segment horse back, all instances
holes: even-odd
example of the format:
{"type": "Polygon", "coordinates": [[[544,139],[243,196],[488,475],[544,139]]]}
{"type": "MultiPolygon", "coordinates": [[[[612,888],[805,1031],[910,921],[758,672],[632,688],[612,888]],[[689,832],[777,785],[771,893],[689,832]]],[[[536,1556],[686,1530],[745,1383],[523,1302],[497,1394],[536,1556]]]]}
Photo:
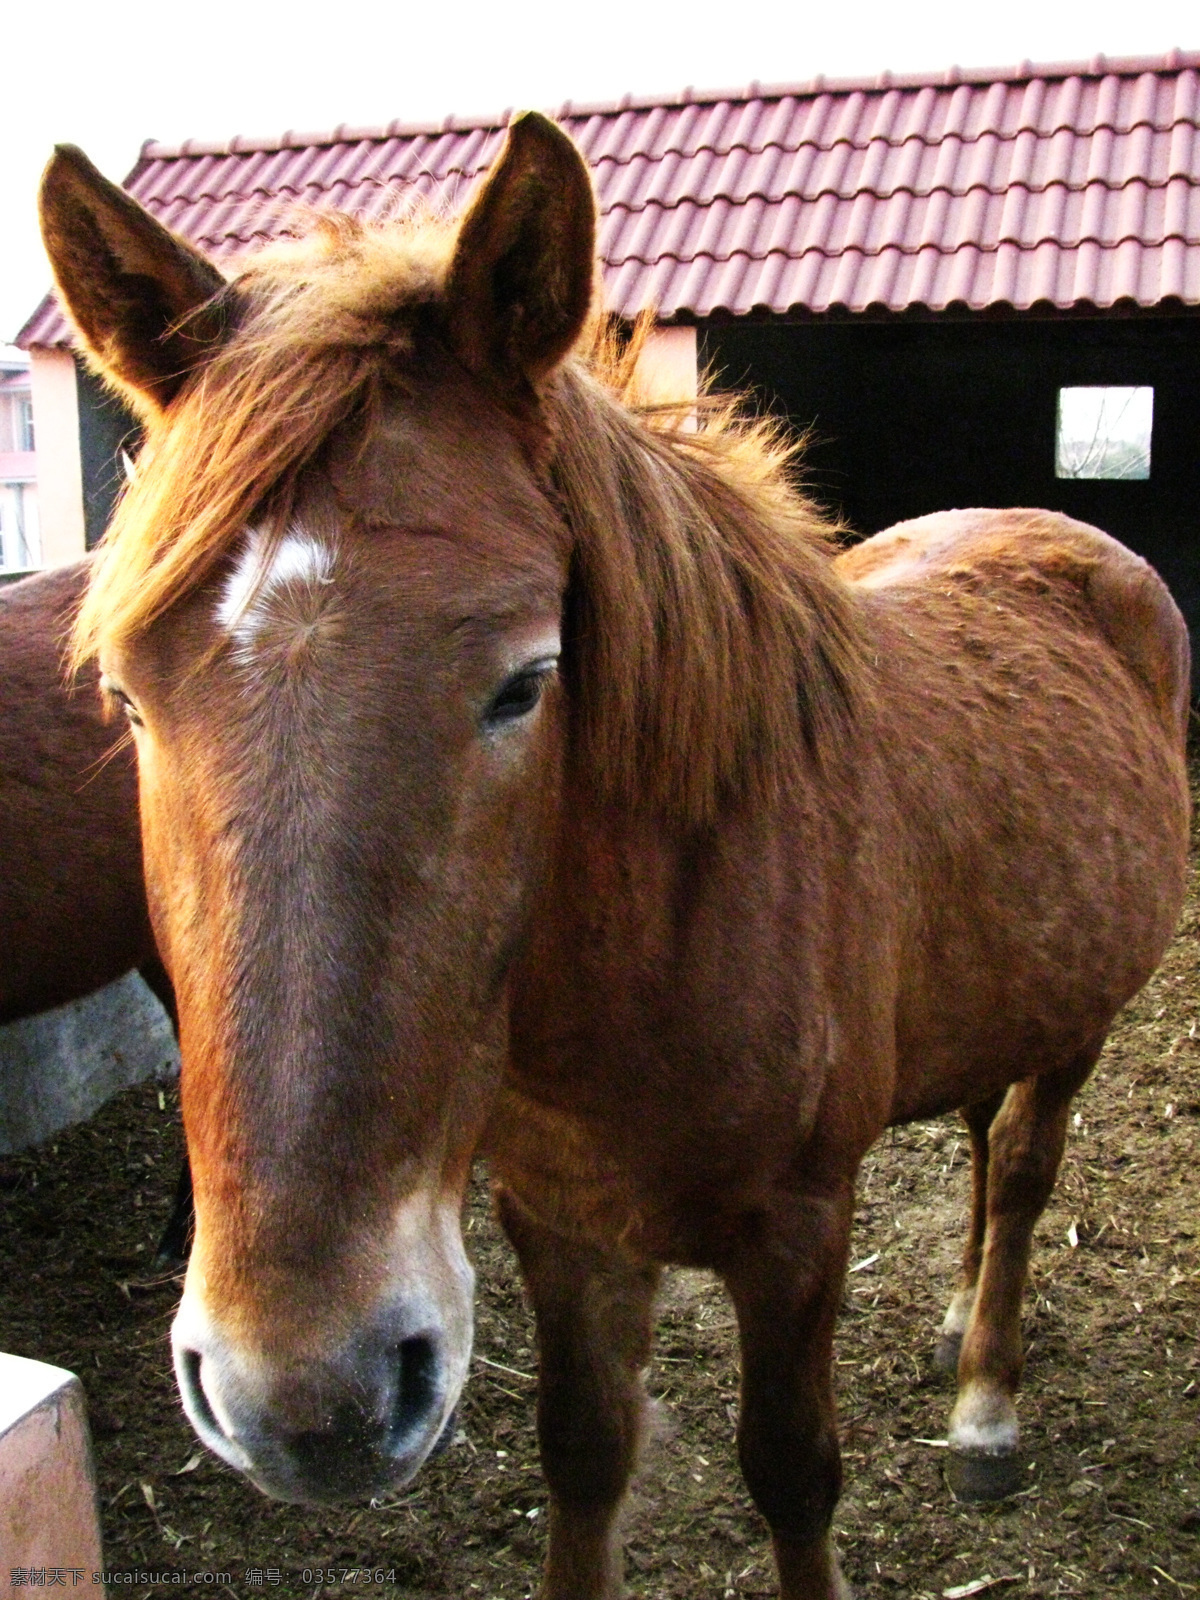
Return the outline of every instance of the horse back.
{"type": "Polygon", "coordinates": [[[1150,697],[1166,727],[1181,743],[1185,742],[1190,694],[1190,647],[1187,626],[1166,585],[1147,562],[1100,529],[1053,512],[1036,509],[970,509],[940,512],[897,524],[843,553],[837,561],[843,576],[857,587],[870,590],[939,583],[991,585],[1030,597],[1055,591],[1090,613],[1095,625],[1150,697]]]}

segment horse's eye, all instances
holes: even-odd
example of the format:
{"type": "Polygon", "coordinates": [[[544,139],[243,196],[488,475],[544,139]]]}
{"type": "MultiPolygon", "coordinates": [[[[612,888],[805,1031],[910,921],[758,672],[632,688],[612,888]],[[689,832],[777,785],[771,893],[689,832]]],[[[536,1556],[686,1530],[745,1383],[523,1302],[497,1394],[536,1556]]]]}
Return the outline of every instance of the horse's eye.
{"type": "Polygon", "coordinates": [[[139,727],[143,726],[143,721],[133,702],[123,689],[106,676],[102,676],[100,684],[102,692],[119,703],[128,721],[133,725],[139,727]]]}
{"type": "Polygon", "coordinates": [[[501,687],[484,713],[484,723],[493,727],[527,716],[537,705],[546,682],[555,666],[555,661],[537,663],[522,669],[507,680],[501,687]]]}

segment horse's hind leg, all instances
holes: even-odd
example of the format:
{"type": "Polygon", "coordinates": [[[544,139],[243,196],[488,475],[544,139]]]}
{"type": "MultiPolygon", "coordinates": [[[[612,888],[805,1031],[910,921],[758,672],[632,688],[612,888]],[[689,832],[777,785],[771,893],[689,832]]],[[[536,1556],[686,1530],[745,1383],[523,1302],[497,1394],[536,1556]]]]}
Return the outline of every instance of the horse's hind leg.
{"type": "Polygon", "coordinates": [[[1099,1046],[1063,1070],[1012,1084],[987,1132],[986,1225],[978,1284],[963,1338],[958,1365],[958,1395],[949,1422],[948,1482],[959,1499],[999,1499],[1016,1490],[1021,1480],[1017,1457],[1018,1427],[1014,1400],[1023,1364],[1020,1318],[1033,1229],[1051,1194],[1061,1158],[1071,1100],[1089,1074],[1099,1052],[1099,1046]]]}
{"type": "Polygon", "coordinates": [[[190,1252],[195,1222],[193,1187],[188,1157],[185,1151],[177,1180],[172,1212],[158,1242],[152,1264],[156,1270],[179,1269],[186,1267],[190,1252]]]}
{"type": "Polygon", "coordinates": [[[637,1458],[646,1404],[641,1375],[651,1352],[653,1302],[660,1271],[544,1228],[506,1190],[499,1189],[496,1195],[501,1221],[517,1253],[536,1317],[539,1352],[538,1429],[542,1465],[550,1491],[547,1559],[540,1600],[617,1600],[622,1592],[622,1557],[619,1540],[619,1514],[637,1458]]]}
{"type": "Polygon", "coordinates": [[[974,1302],[982,1260],[987,1214],[988,1131],[1004,1099],[1003,1092],[963,1108],[962,1115],[969,1133],[971,1150],[972,1190],[970,1225],[961,1265],[958,1284],[948,1307],[934,1352],[934,1365],[940,1371],[951,1374],[957,1372],[963,1337],[974,1302]]]}
{"type": "MultiPolygon", "coordinates": [[[[189,1161],[185,1151],[176,1186],[172,1212],[156,1247],[153,1263],[156,1270],[186,1266],[194,1230],[194,1200],[189,1161]]],[[[159,957],[155,954],[148,956],[139,968],[140,976],[160,1002],[167,1013],[177,1040],[179,1031],[177,1009],[173,985],[159,957]]]]}

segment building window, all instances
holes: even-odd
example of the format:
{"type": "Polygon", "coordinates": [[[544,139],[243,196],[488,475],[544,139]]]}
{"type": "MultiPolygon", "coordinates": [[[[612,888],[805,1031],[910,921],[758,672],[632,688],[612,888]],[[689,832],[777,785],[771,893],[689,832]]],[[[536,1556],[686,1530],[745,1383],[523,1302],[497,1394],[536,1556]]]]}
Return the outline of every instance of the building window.
{"type": "Polygon", "coordinates": [[[16,419],[17,450],[30,452],[35,450],[34,424],[32,402],[30,398],[22,397],[17,400],[16,419]]]}
{"type": "Polygon", "coordinates": [[[1056,447],[1056,477],[1060,479],[1105,480],[1145,480],[1150,478],[1153,387],[1065,387],[1059,390],[1056,447]]]}

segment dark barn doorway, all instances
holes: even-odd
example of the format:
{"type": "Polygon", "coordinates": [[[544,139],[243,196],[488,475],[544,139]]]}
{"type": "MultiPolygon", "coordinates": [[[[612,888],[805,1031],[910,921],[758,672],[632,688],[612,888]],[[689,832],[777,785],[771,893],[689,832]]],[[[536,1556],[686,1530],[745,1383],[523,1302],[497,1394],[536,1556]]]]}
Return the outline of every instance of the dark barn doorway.
{"type": "Polygon", "coordinates": [[[700,357],[717,375],[719,386],[752,390],[761,403],[812,435],[804,465],[814,494],[864,535],[930,511],[967,506],[1042,506],[1062,511],[1107,530],[1151,561],[1169,584],[1192,629],[1194,653],[1200,655],[1200,317],[1149,314],[1099,317],[858,318],[711,323],[701,330],[700,357]],[[1054,471],[1059,389],[1092,386],[1153,386],[1154,411],[1149,478],[1141,481],[1062,479],[1054,471]]]}

